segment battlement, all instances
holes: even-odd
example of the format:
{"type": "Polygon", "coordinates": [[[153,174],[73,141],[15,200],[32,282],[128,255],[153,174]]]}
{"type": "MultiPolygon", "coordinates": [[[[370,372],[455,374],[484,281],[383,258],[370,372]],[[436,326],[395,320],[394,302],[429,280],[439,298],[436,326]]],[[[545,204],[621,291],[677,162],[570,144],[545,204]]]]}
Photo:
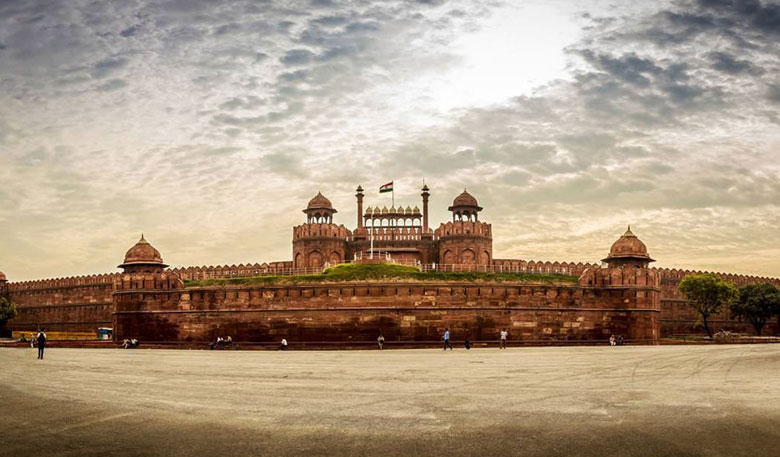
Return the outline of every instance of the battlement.
{"type": "Polygon", "coordinates": [[[460,236],[464,235],[469,236],[480,236],[490,238],[492,238],[492,229],[491,224],[478,221],[452,221],[445,223],[441,223],[439,227],[434,230],[434,237],[438,239],[443,237],[454,236],[460,236]]]}
{"type": "Polygon", "coordinates": [[[288,274],[292,270],[293,266],[291,261],[276,261],[267,263],[268,262],[250,264],[205,266],[196,266],[173,268],[170,271],[177,274],[183,281],[192,280],[199,280],[216,279],[236,277],[247,277],[280,274],[288,274]]]}
{"type": "Polygon", "coordinates": [[[595,287],[609,287],[632,286],[652,288],[659,290],[660,286],[660,273],[654,269],[630,267],[616,268],[588,267],[581,275],[579,279],[579,285],[595,287]]]}
{"type": "Polygon", "coordinates": [[[516,259],[493,259],[492,264],[494,271],[541,273],[546,274],[561,274],[579,276],[588,268],[597,266],[599,264],[578,262],[540,261],[516,259]]]}
{"type": "Polygon", "coordinates": [[[686,276],[693,274],[713,274],[719,276],[724,280],[739,285],[751,284],[760,282],[765,283],[770,283],[776,285],[780,285],[780,278],[737,274],[732,273],[716,272],[670,268],[655,268],[661,275],[661,280],[666,282],[673,281],[678,282],[686,276]]]}
{"type": "Polygon", "coordinates": [[[101,286],[113,284],[114,279],[119,273],[108,273],[104,274],[97,274],[80,276],[56,278],[15,282],[8,282],[8,288],[9,292],[35,291],[78,287],[101,286]]]}
{"type": "Polygon", "coordinates": [[[293,227],[293,241],[303,238],[326,237],[341,239],[346,240],[352,237],[352,232],[343,225],[338,225],[330,223],[308,223],[293,227]]]}

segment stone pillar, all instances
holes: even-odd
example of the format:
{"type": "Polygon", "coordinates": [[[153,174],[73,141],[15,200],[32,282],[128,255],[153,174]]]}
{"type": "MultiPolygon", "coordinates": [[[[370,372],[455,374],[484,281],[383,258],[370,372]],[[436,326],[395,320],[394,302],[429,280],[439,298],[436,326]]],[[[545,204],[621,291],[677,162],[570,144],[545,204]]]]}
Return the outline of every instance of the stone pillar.
{"type": "Polygon", "coordinates": [[[427,233],[429,225],[428,212],[428,207],[429,195],[430,195],[428,186],[424,184],[421,195],[423,200],[423,233],[427,233]]]}
{"type": "Polygon", "coordinates": [[[364,196],[362,187],[359,185],[356,190],[357,206],[357,229],[363,228],[363,200],[364,196]]]}

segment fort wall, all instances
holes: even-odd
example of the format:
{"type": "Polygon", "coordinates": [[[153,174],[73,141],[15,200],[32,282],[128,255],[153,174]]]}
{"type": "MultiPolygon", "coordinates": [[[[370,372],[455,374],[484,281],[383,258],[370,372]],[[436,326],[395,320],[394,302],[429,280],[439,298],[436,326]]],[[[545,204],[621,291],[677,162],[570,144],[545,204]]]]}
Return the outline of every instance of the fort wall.
{"type": "Polygon", "coordinates": [[[475,340],[495,338],[501,328],[508,327],[513,340],[604,340],[613,333],[648,342],[657,340],[657,325],[660,311],[652,297],[658,293],[657,288],[600,287],[572,285],[486,283],[359,282],[274,286],[212,287],[186,288],[175,293],[154,291],[125,291],[117,293],[116,338],[138,338],[144,340],[212,341],[219,335],[231,335],[236,341],[277,342],[283,337],[295,341],[374,341],[380,329],[388,341],[438,341],[445,327],[451,328],[455,339],[462,338],[467,328],[475,340]]]}
{"type": "MultiPolygon", "coordinates": [[[[698,314],[690,308],[678,290],[679,283],[686,276],[693,274],[714,274],[738,286],[757,283],[767,283],[780,286],[780,278],[776,278],[716,272],[661,268],[656,268],[660,275],[661,285],[661,314],[660,325],[662,337],[695,334],[704,332],[697,325],[699,318],[698,314]]],[[[744,333],[753,333],[753,327],[748,323],[739,321],[730,317],[728,310],[724,310],[710,318],[711,327],[717,331],[722,330],[744,333]]],[[[780,334],[780,325],[775,318],[766,324],[765,334],[780,334]]]]}
{"type": "MultiPolygon", "coordinates": [[[[109,274],[6,283],[8,296],[19,308],[19,315],[7,324],[10,331],[33,331],[40,327],[59,332],[94,332],[99,327],[111,327],[114,323],[116,281],[122,274],[109,274]]],[[[685,275],[708,272],[663,268],[653,268],[659,275],[660,284],[658,324],[660,337],[701,333],[701,329],[695,327],[699,317],[687,305],[676,288],[685,275]]],[[[259,276],[269,274],[290,274],[293,270],[291,261],[217,266],[198,266],[166,270],[184,280],[199,280],[238,277],[259,276]]],[[[497,271],[579,275],[596,264],[550,261],[530,261],[519,259],[493,259],[491,269],[497,271]]],[[[712,318],[713,328],[749,333],[753,330],[748,324],[732,319],[725,310],[712,318]]],[[[720,273],[714,273],[740,286],[760,282],[765,282],[780,285],[780,279],[776,278],[720,273]]],[[[402,310],[371,310],[372,316],[385,322],[402,312],[402,310]],[[387,317],[382,313],[392,311],[387,317]]],[[[333,322],[351,322],[356,310],[332,309],[330,314],[343,312],[346,320],[339,318],[333,322]]],[[[779,334],[780,328],[775,319],[767,324],[766,334],[779,334]]],[[[490,317],[506,326],[517,325],[512,322],[490,317]]],[[[300,320],[303,310],[289,311],[300,320]]],[[[345,303],[342,297],[334,302],[334,306],[345,303]]],[[[242,314],[232,309],[225,316],[242,314]]],[[[559,328],[554,326],[538,324],[539,328],[559,328]]],[[[216,290],[204,289],[206,297],[216,290]]],[[[214,294],[214,304],[221,303],[214,294]]],[[[592,285],[602,287],[609,284],[602,283],[592,285]]],[[[577,337],[581,332],[568,332],[577,337]]],[[[201,337],[194,334],[188,334],[190,338],[201,337]]],[[[228,306],[233,302],[221,300],[228,306]]],[[[178,295],[171,299],[178,302],[178,295]]],[[[289,292],[293,298],[297,292],[289,292]]],[[[249,314],[257,312],[248,309],[249,314]]]]}
{"type": "Polygon", "coordinates": [[[10,331],[34,331],[41,327],[53,332],[87,332],[96,333],[98,327],[110,327],[113,321],[114,305],[112,294],[114,290],[113,283],[118,274],[105,274],[9,283],[7,289],[9,297],[17,306],[19,312],[17,317],[8,322],[7,326],[10,331]]]}

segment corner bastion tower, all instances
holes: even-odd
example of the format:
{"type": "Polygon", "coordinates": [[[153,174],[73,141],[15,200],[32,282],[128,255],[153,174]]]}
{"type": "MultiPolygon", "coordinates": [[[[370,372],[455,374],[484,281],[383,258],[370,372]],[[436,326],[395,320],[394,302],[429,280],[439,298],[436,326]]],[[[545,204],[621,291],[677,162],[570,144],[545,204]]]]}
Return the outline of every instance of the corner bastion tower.
{"type": "Polygon", "coordinates": [[[310,200],[304,212],[307,219],[306,223],[293,228],[293,267],[297,269],[302,268],[318,269],[327,264],[337,264],[343,262],[347,259],[347,248],[345,242],[352,238],[352,234],[344,225],[337,225],[333,223],[333,217],[337,210],[333,208],[331,201],[318,192],[316,196],[310,200]]]}
{"type": "Polygon", "coordinates": [[[113,324],[116,338],[131,338],[143,335],[145,340],[162,341],[176,340],[178,336],[178,329],[170,325],[166,320],[159,317],[153,312],[165,309],[179,309],[183,303],[177,291],[183,288],[183,282],[177,273],[165,269],[169,266],[164,264],[160,252],[145,240],[142,234],[139,241],[126,252],[124,260],[118,267],[123,269],[123,273],[116,275],[114,279],[112,299],[114,305],[113,324]]]}
{"type": "Polygon", "coordinates": [[[443,223],[433,231],[429,226],[429,208],[430,188],[426,184],[421,188],[422,210],[417,206],[373,206],[363,207],[365,195],[361,186],[356,188],[357,214],[357,226],[353,231],[333,222],[333,216],[337,211],[329,200],[320,193],[310,200],[304,212],[307,222],[293,228],[293,267],[318,269],[327,264],[331,265],[347,261],[386,260],[407,264],[430,264],[471,266],[492,265],[492,240],[491,225],[479,220],[479,214],[482,210],[476,198],[465,190],[455,198],[448,210],[452,212],[452,221],[443,223]]]}
{"type": "Polygon", "coordinates": [[[492,260],[492,237],[490,224],[479,221],[479,213],[483,208],[479,206],[477,199],[465,190],[455,198],[448,210],[452,212],[452,222],[442,223],[435,233],[435,237],[439,240],[438,247],[438,255],[439,263],[446,265],[490,265],[492,260]]]}
{"type": "MultiPolygon", "coordinates": [[[[659,335],[661,308],[661,275],[658,270],[649,268],[649,263],[654,261],[649,255],[645,244],[632,233],[629,226],[626,232],[612,244],[608,257],[602,260],[607,266],[592,266],[585,269],[579,279],[579,284],[584,287],[585,296],[599,303],[613,303],[616,309],[623,309],[626,313],[619,318],[625,320],[625,328],[629,329],[628,334],[629,339],[656,341],[659,335]]],[[[608,316],[611,320],[616,317],[608,316]]]]}

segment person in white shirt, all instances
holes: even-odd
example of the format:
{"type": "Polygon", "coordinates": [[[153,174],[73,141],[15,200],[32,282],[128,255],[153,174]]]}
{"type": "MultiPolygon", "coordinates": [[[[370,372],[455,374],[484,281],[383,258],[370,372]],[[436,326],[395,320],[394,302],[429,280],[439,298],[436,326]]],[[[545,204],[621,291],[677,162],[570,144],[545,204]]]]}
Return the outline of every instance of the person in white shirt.
{"type": "Polygon", "coordinates": [[[506,349],[508,334],[507,330],[503,327],[500,333],[500,349],[506,349]]]}
{"type": "Polygon", "coordinates": [[[448,328],[445,328],[445,332],[443,337],[444,341],[444,348],[445,352],[448,346],[450,350],[453,350],[453,346],[450,342],[450,332],[448,328]]]}
{"type": "Polygon", "coordinates": [[[287,340],[284,337],[281,341],[280,350],[287,350],[288,344],[287,340]]]}

